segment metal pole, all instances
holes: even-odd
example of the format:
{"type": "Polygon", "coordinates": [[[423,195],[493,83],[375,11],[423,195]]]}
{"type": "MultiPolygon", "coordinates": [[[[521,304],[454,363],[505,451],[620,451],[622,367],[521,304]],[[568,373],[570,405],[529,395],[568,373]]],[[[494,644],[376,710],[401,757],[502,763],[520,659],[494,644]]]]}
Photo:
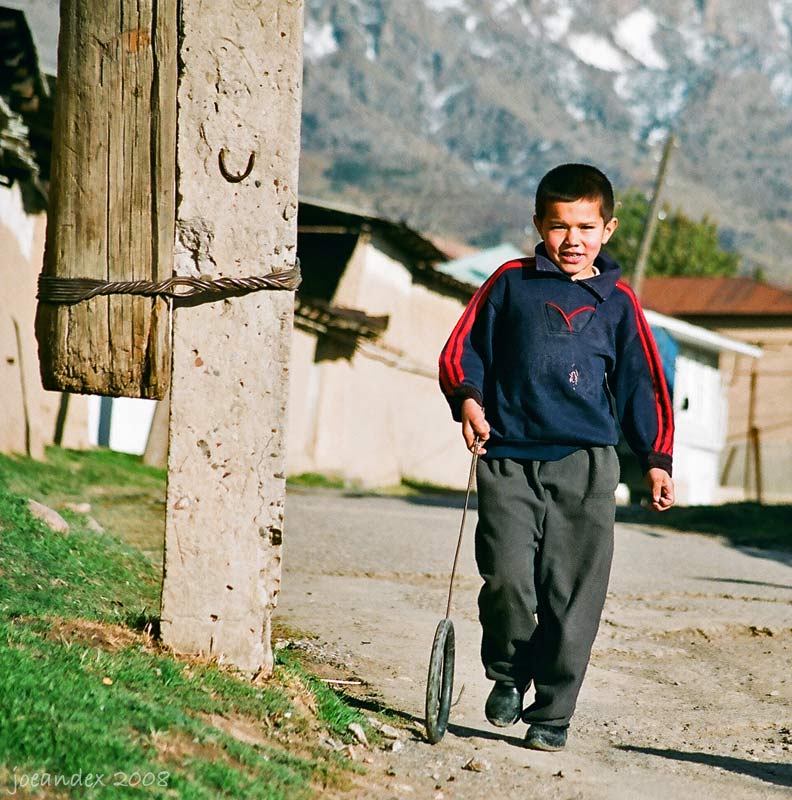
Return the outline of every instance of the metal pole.
{"type": "Polygon", "coordinates": [[[640,298],[644,276],[658,219],[658,212],[662,188],[664,183],[671,153],[675,143],[675,135],[671,132],[666,141],[657,174],[653,196],[651,201],[635,266],[633,281],[633,288],[636,295],[640,298]]]}
{"type": "Polygon", "coordinates": [[[475,474],[481,440],[477,435],[474,441],[473,456],[472,456],[462,517],[453,563],[449,586],[445,619],[449,619],[451,610],[454,580],[459,557],[470,496],[475,474]]]}

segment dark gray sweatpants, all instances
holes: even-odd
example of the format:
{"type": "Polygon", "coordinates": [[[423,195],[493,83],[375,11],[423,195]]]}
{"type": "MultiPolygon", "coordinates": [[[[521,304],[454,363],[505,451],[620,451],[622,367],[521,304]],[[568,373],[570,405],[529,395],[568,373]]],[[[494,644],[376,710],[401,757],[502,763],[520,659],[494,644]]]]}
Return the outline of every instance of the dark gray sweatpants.
{"type": "Polygon", "coordinates": [[[532,680],[536,698],[523,714],[524,721],[566,725],[573,714],[599,624],[607,590],[612,559],[615,510],[614,492],[619,478],[619,464],[613,447],[581,449],[558,461],[479,460],[477,469],[478,521],[476,532],[476,560],[484,583],[479,596],[479,616],[483,630],[481,654],[487,677],[525,689],[532,680]]]}

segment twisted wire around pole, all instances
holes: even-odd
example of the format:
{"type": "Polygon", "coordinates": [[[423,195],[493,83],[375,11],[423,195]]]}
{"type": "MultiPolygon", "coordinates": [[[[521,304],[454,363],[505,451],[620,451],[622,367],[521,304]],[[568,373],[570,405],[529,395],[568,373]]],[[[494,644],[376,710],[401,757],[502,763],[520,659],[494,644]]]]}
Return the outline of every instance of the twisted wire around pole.
{"type": "Polygon", "coordinates": [[[161,281],[138,280],[134,281],[117,281],[113,282],[95,279],[56,277],[45,275],[39,275],[37,300],[45,303],[74,304],[99,296],[118,294],[145,296],[166,296],[174,298],[187,298],[206,293],[215,294],[229,291],[247,293],[263,290],[296,290],[302,281],[298,262],[293,268],[263,276],[240,278],[225,277],[214,279],[175,276],[161,281]]]}

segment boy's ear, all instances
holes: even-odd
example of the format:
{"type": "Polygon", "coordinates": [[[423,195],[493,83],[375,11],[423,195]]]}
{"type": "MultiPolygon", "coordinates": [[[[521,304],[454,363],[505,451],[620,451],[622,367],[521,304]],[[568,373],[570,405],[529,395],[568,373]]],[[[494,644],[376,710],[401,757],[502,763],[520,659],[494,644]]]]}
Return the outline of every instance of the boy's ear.
{"type": "Polygon", "coordinates": [[[618,220],[616,217],[612,217],[605,225],[604,228],[603,239],[602,243],[606,244],[614,233],[618,226],[618,220]]]}
{"type": "Polygon", "coordinates": [[[533,223],[535,227],[541,238],[543,238],[543,233],[541,227],[541,222],[536,214],[533,217],[533,223]]]}

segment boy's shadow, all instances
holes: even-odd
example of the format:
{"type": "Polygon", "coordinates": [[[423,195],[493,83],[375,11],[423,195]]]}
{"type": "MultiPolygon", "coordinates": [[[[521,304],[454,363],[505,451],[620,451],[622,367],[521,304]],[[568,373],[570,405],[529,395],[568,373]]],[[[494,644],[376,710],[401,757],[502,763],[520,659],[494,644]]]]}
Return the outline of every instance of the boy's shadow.
{"type": "MultiPolygon", "coordinates": [[[[426,741],[425,737],[422,733],[424,729],[425,720],[421,717],[388,706],[371,697],[363,698],[341,693],[348,704],[363,711],[371,711],[377,713],[384,713],[412,725],[416,739],[426,741]]],[[[514,746],[523,747],[523,738],[505,735],[496,731],[477,729],[459,725],[449,722],[447,726],[447,732],[455,737],[464,739],[475,738],[503,741],[514,746]]]]}
{"type": "Polygon", "coordinates": [[[465,739],[474,738],[502,741],[511,745],[519,747],[524,747],[524,742],[523,738],[506,735],[496,731],[472,728],[449,723],[447,729],[448,733],[456,737],[465,739]]]}
{"type": "Polygon", "coordinates": [[[708,753],[693,752],[626,745],[616,745],[617,749],[677,760],[698,763],[722,769],[760,779],[768,783],[786,787],[792,787],[792,764],[786,764],[778,762],[763,762],[708,753]]]}

